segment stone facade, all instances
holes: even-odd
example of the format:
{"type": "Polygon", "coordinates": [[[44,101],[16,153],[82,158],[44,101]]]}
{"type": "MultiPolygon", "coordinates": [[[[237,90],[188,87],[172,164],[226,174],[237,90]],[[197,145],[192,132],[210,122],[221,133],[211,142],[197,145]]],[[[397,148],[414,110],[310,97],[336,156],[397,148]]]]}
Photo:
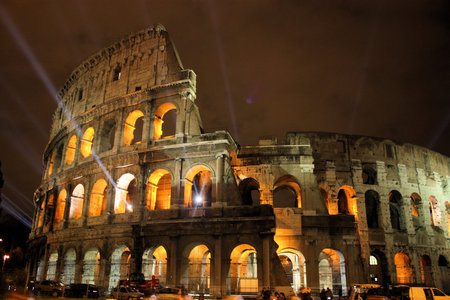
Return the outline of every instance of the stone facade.
{"type": "Polygon", "coordinates": [[[53,279],[66,283],[89,282],[103,287],[106,293],[131,273],[143,273],[148,280],[154,274],[164,285],[185,287],[192,292],[204,292],[219,297],[229,294],[255,294],[265,286],[289,293],[308,286],[315,292],[328,285],[337,294],[340,288],[345,296],[351,283],[376,281],[381,283],[422,282],[448,289],[450,250],[449,158],[421,147],[375,138],[326,133],[288,133],[285,144],[280,145],[272,138],[261,139],[258,146],[239,147],[227,131],[204,133],[199,111],[196,105],[196,76],[193,71],[184,69],[169,35],[160,24],[134,34],[90,57],[73,72],[60,92],[61,104],[54,115],[51,137],[44,154],[45,171],[42,182],[35,194],[36,212],[29,241],[28,275],[38,280],[53,279]]]}

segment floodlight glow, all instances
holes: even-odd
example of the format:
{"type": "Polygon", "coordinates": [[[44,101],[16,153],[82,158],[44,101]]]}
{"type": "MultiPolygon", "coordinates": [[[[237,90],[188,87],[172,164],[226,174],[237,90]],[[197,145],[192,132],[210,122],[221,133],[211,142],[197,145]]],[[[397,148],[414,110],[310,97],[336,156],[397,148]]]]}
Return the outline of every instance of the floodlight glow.
{"type": "Polygon", "coordinates": [[[134,207],[130,204],[127,204],[126,206],[128,211],[130,211],[131,212],[133,208],[134,207]]]}
{"type": "Polygon", "coordinates": [[[195,200],[195,201],[197,204],[201,204],[203,201],[203,197],[200,195],[196,195],[195,200]]]}

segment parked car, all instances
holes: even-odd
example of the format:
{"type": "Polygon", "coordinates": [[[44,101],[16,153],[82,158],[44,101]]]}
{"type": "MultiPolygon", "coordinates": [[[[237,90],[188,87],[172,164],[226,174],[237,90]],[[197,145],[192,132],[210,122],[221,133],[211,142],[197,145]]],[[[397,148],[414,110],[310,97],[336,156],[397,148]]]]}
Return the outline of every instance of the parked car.
{"type": "Polygon", "coordinates": [[[44,280],[35,286],[34,291],[35,295],[50,295],[55,297],[60,296],[62,296],[64,287],[64,284],[60,282],[51,280],[44,280]]]}
{"type": "Polygon", "coordinates": [[[135,290],[134,288],[122,286],[121,287],[117,287],[112,290],[111,295],[113,298],[121,300],[122,299],[144,299],[144,294],[135,290]]]}
{"type": "Polygon", "coordinates": [[[81,298],[86,296],[87,295],[89,299],[90,298],[98,298],[99,296],[99,290],[97,286],[92,284],[71,284],[65,289],[64,294],[64,296],[67,297],[81,298]]]}
{"type": "Polygon", "coordinates": [[[350,296],[349,294],[349,300],[389,300],[387,291],[381,286],[382,285],[377,284],[352,284],[350,296]]]}
{"type": "Polygon", "coordinates": [[[450,296],[446,294],[440,290],[434,287],[424,287],[401,285],[393,285],[390,291],[391,297],[392,300],[450,300],[450,296]]]}

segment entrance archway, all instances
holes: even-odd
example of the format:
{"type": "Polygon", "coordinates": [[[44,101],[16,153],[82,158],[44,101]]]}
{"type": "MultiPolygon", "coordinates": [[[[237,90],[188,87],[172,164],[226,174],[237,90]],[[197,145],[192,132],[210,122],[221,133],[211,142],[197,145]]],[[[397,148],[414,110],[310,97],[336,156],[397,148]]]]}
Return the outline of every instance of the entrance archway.
{"type": "Polygon", "coordinates": [[[347,293],[346,272],[345,267],[345,262],[343,254],[339,251],[332,249],[327,248],[323,249],[319,256],[319,281],[320,289],[325,288],[330,288],[335,295],[339,294],[339,289],[342,289],[342,294],[345,296],[347,293]]]}
{"type": "Polygon", "coordinates": [[[256,249],[252,246],[247,244],[242,244],[235,247],[231,253],[230,258],[231,261],[227,279],[227,294],[254,294],[258,292],[258,280],[257,257],[256,249]]]}
{"type": "Polygon", "coordinates": [[[181,275],[181,283],[186,287],[189,292],[209,294],[210,282],[210,262],[211,254],[207,246],[203,245],[198,245],[193,247],[188,256],[186,260],[183,262],[181,275]]]}
{"type": "Polygon", "coordinates": [[[153,247],[146,250],[143,255],[142,264],[142,272],[147,280],[152,278],[154,276],[159,279],[161,286],[165,286],[167,281],[166,279],[167,275],[167,253],[163,245],[158,247],[153,247]]]}
{"type": "Polygon", "coordinates": [[[305,259],[303,255],[300,251],[293,249],[284,249],[278,253],[281,263],[288,278],[292,287],[295,292],[299,291],[301,287],[306,287],[307,285],[306,270],[306,266],[305,259]]]}

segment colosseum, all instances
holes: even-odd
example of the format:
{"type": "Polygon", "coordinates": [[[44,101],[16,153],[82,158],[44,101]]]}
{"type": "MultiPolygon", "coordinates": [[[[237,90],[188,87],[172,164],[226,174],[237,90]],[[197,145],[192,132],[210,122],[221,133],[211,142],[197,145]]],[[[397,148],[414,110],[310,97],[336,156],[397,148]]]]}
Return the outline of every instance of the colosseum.
{"type": "Polygon", "coordinates": [[[287,133],[285,142],[278,144],[275,138],[260,138],[257,146],[240,146],[227,131],[205,133],[196,101],[196,75],[192,70],[184,69],[173,42],[163,26],[156,25],[133,34],[91,56],[75,69],[59,92],[60,104],[54,115],[50,138],[43,155],[45,172],[34,197],[35,215],[29,241],[27,270],[29,278],[59,280],[65,283],[94,283],[108,292],[131,273],[143,273],[147,279],[154,275],[166,286],[184,286],[190,293],[202,293],[218,298],[232,294],[255,295],[265,287],[289,293],[308,286],[314,293],[329,286],[337,296],[341,289],[345,297],[351,284],[373,282],[382,284],[419,283],[450,290],[450,170],[449,157],[419,146],[378,138],[331,133],[295,132],[287,133]]]}

